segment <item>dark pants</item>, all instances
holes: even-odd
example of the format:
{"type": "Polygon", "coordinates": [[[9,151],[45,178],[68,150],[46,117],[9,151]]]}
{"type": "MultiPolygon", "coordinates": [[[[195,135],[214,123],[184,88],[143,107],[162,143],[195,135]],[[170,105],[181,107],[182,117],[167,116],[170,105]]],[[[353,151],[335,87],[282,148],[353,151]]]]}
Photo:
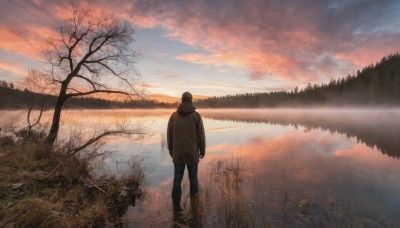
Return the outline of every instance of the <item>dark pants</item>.
{"type": "MultiPolygon", "coordinates": [[[[172,198],[174,203],[179,203],[181,198],[182,192],[181,183],[184,175],[185,165],[185,164],[174,164],[174,178],[172,192],[172,198]]],[[[189,175],[190,187],[190,195],[191,197],[195,195],[198,191],[198,177],[197,179],[198,164],[186,164],[187,166],[188,171],[189,175]]]]}

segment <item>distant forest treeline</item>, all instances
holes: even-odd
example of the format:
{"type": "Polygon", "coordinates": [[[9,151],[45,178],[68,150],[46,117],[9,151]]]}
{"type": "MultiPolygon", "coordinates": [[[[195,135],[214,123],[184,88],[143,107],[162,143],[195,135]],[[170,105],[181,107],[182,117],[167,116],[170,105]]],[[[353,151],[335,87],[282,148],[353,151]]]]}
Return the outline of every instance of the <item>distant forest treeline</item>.
{"type": "MultiPolygon", "coordinates": [[[[8,83],[4,81],[0,81],[0,109],[13,109],[26,108],[33,104],[39,105],[42,103],[39,101],[45,101],[47,107],[54,107],[54,106],[58,97],[54,96],[35,93],[25,89],[25,90],[16,89],[12,83],[8,83]]],[[[100,109],[123,108],[164,108],[171,107],[172,104],[150,100],[119,101],[112,101],[103,99],[89,98],[73,98],[66,101],[66,108],[79,108],[100,109]]]]}
{"type": "MultiPolygon", "coordinates": [[[[196,106],[200,107],[231,108],[281,107],[326,106],[344,106],[348,105],[357,106],[366,106],[370,105],[379,106],[400,106],[400,54],[396,53],[384,57],[380,62],[365,67],[354,74],[337,80],[333,79],[327,84],[316,84],[312,85],[309,83],[307,87],[300,89],[297,87],[290,92],[282,91],[259,93],[251,93],[213,97],[202,99],[196,101],[196,106]]],[[[95,109],[118,108],[168,108],[175,107],[178,105],[150,100],[126,101],[114,101],[92,98],[74,98],[66,102],[67,108],[91,108],[95,109]]],[[[45,100],[49,104],[55,104],[56,100],[55,96],[39,94],[26,90],[15,89],[13,83],[8,83],[4,81],[0,81],[0,109],[13,108],[25,108],[35,100],[45,100]]]]}
{"type": "Polygon", "coordinates": [[[396,53],[384,57],[380,62],[365,67],[360,71],[353,75],[338,79],[332,79],[328,84],[314,85],[309,84],[306,88],[298,90],[298,87],[289,92],[281,91],[262,93],[250,93],[208,98],[196,101],[199,107],[265,107],[288,106],[342,106],[349,105],[364,106],[368,105],[389,106],[400,106],[400,54],[396,53]]]}

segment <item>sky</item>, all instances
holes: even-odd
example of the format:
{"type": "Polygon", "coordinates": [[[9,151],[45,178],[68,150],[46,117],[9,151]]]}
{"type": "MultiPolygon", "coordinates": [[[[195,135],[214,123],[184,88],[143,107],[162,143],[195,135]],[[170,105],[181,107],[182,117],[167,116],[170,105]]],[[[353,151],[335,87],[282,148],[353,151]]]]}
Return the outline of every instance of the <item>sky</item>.
{"type": "MultiPolygon", "coordinates": [[[[111,15],[132,24],[135,29],[133,48],[141,52],[135,66],[142,76],[141,80],[147,84],[147,94],[168,98],[177,98],[185,91],[190,91],[198,98],[205,96],[217,96],[241,93],[266,92],[281,90],[290,91],[296,87],[303,88],[309,83],[327,83],[333,78],[345,77],[370,64],[375,63],[385,56],[400,51],[400,1],[392,0],[319,0],[315,1],[297,0],[130,0],[100,1],[86,0],[79,3],[85,8],[111,15]]],[[[66,16],[69,1],[43,0],[1,0],[0,5],[0,81],[17,82],[32,67],[45,67],[45,61],[42,53],[44,42],[55,33],[54,26],[66,16]]]]}

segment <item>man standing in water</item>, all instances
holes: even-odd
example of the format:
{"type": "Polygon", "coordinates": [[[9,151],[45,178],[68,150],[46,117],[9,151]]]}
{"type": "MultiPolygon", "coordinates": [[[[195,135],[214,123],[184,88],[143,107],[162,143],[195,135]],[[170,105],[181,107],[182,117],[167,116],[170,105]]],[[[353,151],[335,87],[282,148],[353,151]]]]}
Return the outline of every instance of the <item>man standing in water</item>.
{"type": "Polygon", "coordinates": [[[173,159],[174,167],[174,176],[172,192],[172,196],[174,212],[181,212],[180,202],[182,193],[181,183],[184,175],[185,165],[187,166],[190,184],[190,195],[192,200],[198,192],[198,180],[197,176],[199,159],[205,157],[205,134],[202,119],[199,113],[195,111],[196,107],[192,104],[193,98],[191,93],[187,92],[182,94],[181,103],[176,112],[173,113],[170,118],[168,124],[167,135],[168,147],[169,153],[173,159]]]}

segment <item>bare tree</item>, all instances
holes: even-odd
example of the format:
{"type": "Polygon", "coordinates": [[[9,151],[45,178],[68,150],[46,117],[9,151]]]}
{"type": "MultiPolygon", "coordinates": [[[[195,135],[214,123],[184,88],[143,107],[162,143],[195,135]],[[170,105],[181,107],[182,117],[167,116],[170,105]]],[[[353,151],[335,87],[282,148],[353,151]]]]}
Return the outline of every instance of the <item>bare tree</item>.
{"type": "Polygon", "coordinates": [[[116,94],[122,94],[128,96],[131,100],[133,96],[138,96],[142,93],[137,87],[137,76],[139,76],[133,65],[138,54],[129,46],[133,41],[133,37],[134,30],[128,22],[119,20],[107,15],[95,15],[88,10],[80,8],[77,4],[72,6],[72,17],[64,22],[59,26],[57,35],[49,39],[45,55],[48,61],[51,65],[51,73],[52,81],[59,83],[59,90],[57,102],[55,106],[53,118],[50,130],[45,140],[47,144],[54,144],[59,128],[60,116],[64,102],[69,98],[101,93],[116,94]]]}
{"type": "MultiPolygon", "coordinates": [[[[52,81],[51,77],[47,74],[34,68],[30,68],[26,74],[19,83],[19,87],[24,88],[29,91],[37,94],[37,96],[32,96],[32,98],[27,100],[28,111],[27,114],[27,127],[21,131],[26,137],[30,137],[33,129],[39,125],[42,117],[43,111],[47,109],[50,105],[48,101],[46,100],[47,96],[45,95],[51,95],[54,90],[55,85],[52,81]],[[37,115],[34,115],[34,111],[38,110],[37,111],[37,115]]],[[[42,130],[39,131],[42,133],[42,130]]]]}

